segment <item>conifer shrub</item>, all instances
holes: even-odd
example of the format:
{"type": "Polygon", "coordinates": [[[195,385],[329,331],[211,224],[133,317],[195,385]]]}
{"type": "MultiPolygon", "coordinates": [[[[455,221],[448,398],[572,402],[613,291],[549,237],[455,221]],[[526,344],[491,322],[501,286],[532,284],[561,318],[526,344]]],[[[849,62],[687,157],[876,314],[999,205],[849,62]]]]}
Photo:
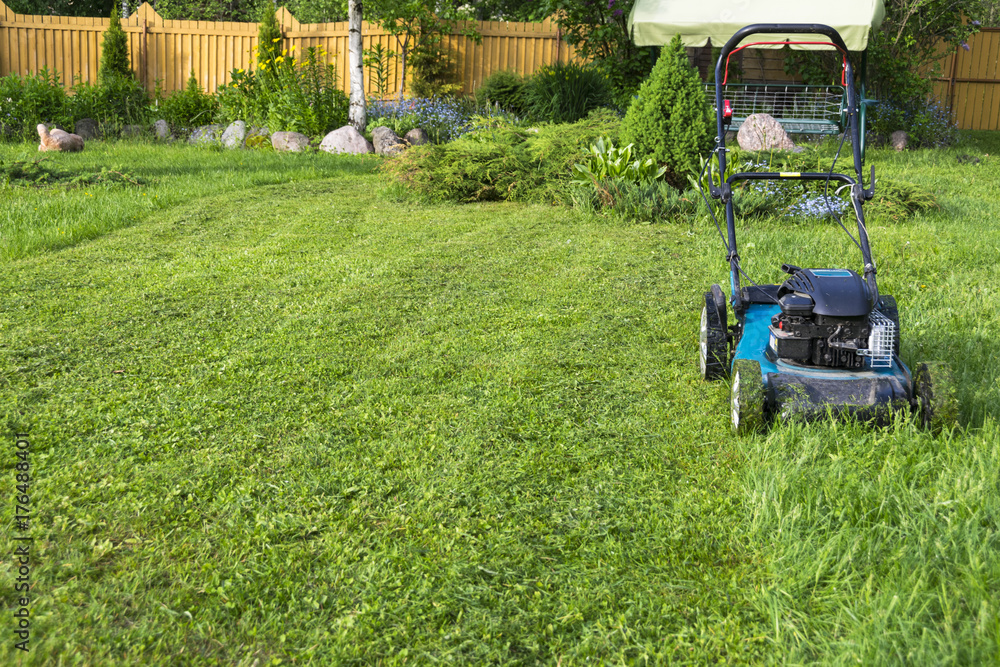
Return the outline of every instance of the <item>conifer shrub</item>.
{"type": "Polygon", "coordinates": [[[121,26],[119,7],[115,4],[112,10],[109,27],[103,36],[102,47],[98,77],[99,83],[103,85],[115,78],[133,78],[134,76],[130,65],[127,35],[121,26]]]}
{"type": "Polygon", "coordinates": [[[502,109],[521,117],[526,116],[526,105],[525,94],[526,80],[519,74],[510,70],[501,70],[493,73],[485,79],[480,87],[476,92],[476,97],[479,102],[498,105],[502,109]]]}
{"type": "Polygon", "coordinates": [[[268,0],[260,4],[260,12],[258,33],[257,60],[258,66],[270,64],[281,54],[281,29],[275,16],[276,8],[273,0],[268,0]]]}
{"type": "Polygon", "coordinates": [[[535,129],[527,129],[511,125],[499,126],[492,125],[468,133],[456,140],[443,144],[418,146],[385,163],[384,169],[408,187],[410,192],[424,200],[461,202],[502,201],[568,202],[570,181],[574,165],[583,158],[583,149],[602,136],[617,140],[620,120],[614,113],[600,110],[573,124],[548,125],[535,129]]]}
{"type": "Polygon", "coordinates": [[[665,180],[680,190],[686,185],[687,174],[697,169],[700,155],[711,149],[712,126],[702,84],[696,70],[690,65],[679,36],[675,36],[668,47],[664,48],[650,76],[641,86],[638,95],[627,110],[621,129],[622,143],[633,143],[640,157],[651,157],[667,169],[665,180]]]}

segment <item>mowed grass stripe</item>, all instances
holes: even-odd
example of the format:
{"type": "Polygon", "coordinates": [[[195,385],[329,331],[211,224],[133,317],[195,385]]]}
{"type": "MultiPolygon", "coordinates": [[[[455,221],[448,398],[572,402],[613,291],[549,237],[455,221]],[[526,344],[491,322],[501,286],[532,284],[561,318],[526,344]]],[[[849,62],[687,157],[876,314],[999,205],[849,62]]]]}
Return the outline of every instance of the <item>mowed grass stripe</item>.
{"type": "Polygon", "coordinates": [[[740,535],[739,455],[718,410],[727,389],[699,382],[694,373],[695,281],[681,267],[697,265],[703,241],[681,228],[609,228],[560,208],[512,206],[424,207],[389,202],[377,196],[378,177],[356,176],[206,196],[84,245],[11,264],[3,282],[16,294],[5,309],[8,427],[30,427],[38,463],[39,547],[38,656],[81,654],[88,662],[173,662],[182,654],[201,662],[286,658],[315,663],[418,660],[526,662],[593,657],[615,661],[649,656],[696,661],[722,655],[745,661],[764,649],[765,621],[743,597],[757,570],[740,535]]]}

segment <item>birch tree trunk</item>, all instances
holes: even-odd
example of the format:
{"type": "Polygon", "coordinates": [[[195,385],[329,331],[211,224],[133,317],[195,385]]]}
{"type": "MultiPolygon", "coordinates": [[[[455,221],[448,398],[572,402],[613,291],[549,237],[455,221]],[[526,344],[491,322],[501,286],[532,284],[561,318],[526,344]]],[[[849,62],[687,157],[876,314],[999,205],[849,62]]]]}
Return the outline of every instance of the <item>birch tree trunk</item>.
{"type": "Polygon", "coordinates": [[[364,133],[367,123],[367,115],[365,95],[362,53],[363,48],[362,33],[362,25],[363,5],[362,0],[349,0],[348,6],[349,16],[349,50],[350,86],[349,123],[360,132],[364,133]]]}

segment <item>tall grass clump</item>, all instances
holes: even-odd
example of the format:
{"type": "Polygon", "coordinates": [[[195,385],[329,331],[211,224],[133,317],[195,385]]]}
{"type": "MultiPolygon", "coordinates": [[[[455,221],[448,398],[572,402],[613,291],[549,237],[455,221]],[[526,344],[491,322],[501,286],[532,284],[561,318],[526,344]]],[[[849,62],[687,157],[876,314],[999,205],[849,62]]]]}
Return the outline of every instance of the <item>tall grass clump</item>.
{"type": "Polygon", "coordinates": [[[997,660],[1000,603],[995,594],[1000,586],[1000,507],[996,485],[1000,475],[1000,425],[988,420],[978,438],[969,440],[957,432],[937,438],[902,419],[886,432],[849,424],[832,430],[825,426],[795,427],[749,445],[746,479],[751,541],[764,549],[755,556],[769,569],[763,587],[752,596],[757,611],[768,620],[770,639],[790,663],[856,664],[988,664],[997,660]]]}
{"type": "Polygon", "coordinates": [[[602,70],[592,66],[557,62],[556,64],[542,67],[528,80],[524,90],[524,103],[529,115],[538,120],[556,123],[572,123],[584,118],[593,110],[609,105],[611,101],[611,93],[606,76],[602,70]]]}

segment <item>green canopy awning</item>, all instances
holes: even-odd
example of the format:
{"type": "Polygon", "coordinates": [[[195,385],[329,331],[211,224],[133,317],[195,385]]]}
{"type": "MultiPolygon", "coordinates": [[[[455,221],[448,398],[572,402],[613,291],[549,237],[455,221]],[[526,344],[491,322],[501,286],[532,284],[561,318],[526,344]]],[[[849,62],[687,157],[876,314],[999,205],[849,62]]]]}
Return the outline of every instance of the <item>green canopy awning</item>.
{"type": "MultiPolygon", "coordinates": [[[[829,25],[839,32],[850,51],[862,51],[866,49],[870,29],[880,26],[885,13],[883,0],[841,0],[822,2],[812,2],[780,0],[730,0],[723,2],[716,0],[636,0],[627,22],[636,44],[642,46],[666,45],[675,35],[680,35],[685,46],[694,47],[705,46],[710,39],[713,46],[721,46],[740,29],[750,24],[769,23],[808,23],[829,25]]],[[[755,35],[747,41],[784,41],[788,39],[804,39],[802,35],[755,35]]],[[[823,49],[828,47],[809,45],[791,45],[793,49],[823,49]]],[[[782,48],[775,45],[766,48],[782,48]]]]}

